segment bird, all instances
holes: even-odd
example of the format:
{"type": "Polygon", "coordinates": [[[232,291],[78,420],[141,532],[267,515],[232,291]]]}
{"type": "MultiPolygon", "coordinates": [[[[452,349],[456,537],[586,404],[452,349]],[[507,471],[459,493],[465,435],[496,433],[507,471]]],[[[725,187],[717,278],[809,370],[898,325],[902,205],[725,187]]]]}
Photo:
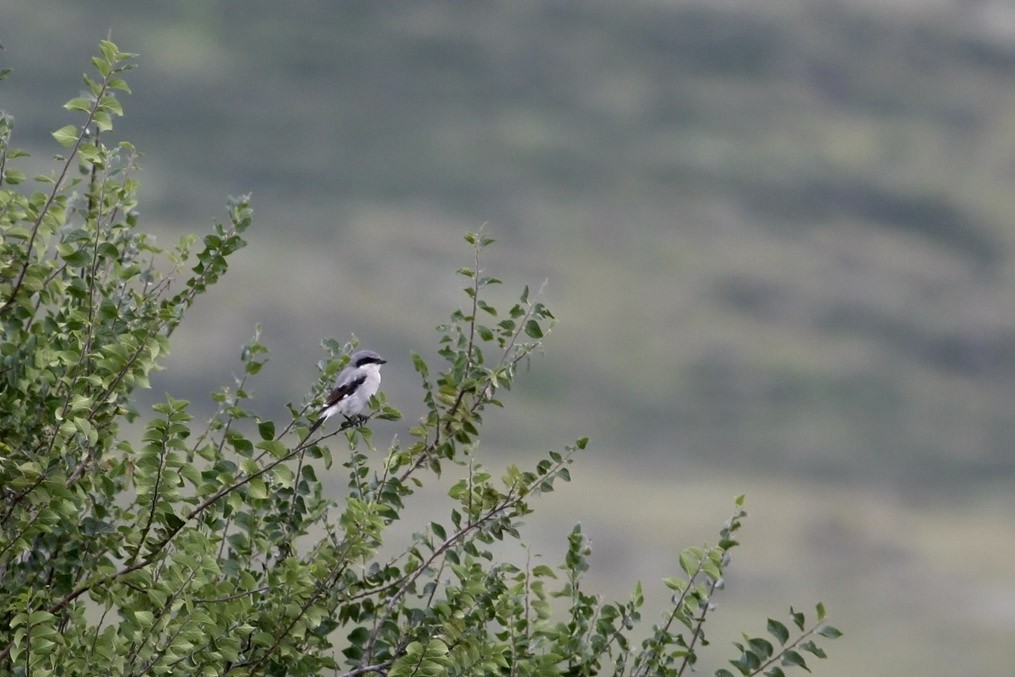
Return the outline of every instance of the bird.
{"type": "Polygon", "coordinates": [[[306,436],[312,435],[328,418],[340,413],[348,419],[360,416],[368,407],[370,398],[377,393],[381,382],[380,367],[388,362],[375,352],[370,350],[360,350],[351,355],[348,365],[338,373],[334,387],[328,396],[316,422],[312,425],[306,436]]]}

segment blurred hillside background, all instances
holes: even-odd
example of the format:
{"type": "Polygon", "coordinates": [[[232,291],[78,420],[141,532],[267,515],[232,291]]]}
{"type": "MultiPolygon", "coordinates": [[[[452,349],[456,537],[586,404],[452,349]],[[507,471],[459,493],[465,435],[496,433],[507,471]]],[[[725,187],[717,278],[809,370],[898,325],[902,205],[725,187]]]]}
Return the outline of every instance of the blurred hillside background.
{"type": "Polygon", "coordinates": [[[253,192],[256,222],[229,275],[195,307],[149,397],[184,396],[209,413],[209,392],[232,381],[241,347],[259,321],[273,358],[253,388],[259,412],[276,418],[314,382],[322,337],[358,338],[387,357],[385,391],[407,420],[374,426],[379,446],[404,433],[423,409],[408,352],[435,355],[433,327],[463,301],[455,268],[471,263],[461,235],[482,225],[497,239],[484,268],[506,281],[493,305],[549,278],[544,299],[560,319],[545,352],[491,416],[480,459],[496,470],[588,434],[592,450],[531,519],[525,539],[553,565],[564,553],[564,534],[578,520],[594,543],[592,584],[606,595],[626,598],[636,577],[662,602],[680,547],[714,540],[735,494],[746,493],[750,516],[702,666],[720,668],[740,630],[762,632],[765,618],[823,599],[846,637],[830,645],[820,676],[1010,674],[1015,661],[1015,19],[1015,4],[989,0],[828,0],[438,3],[284,3],[253,0],[172,2],[36,0],[6,3],[0,12],[0,66],[15,70],[0,86],[0,107],[16,116],[14,145],[32,151],[31,171],[60,150],[49,132],[79,118],[63,110],[101,37],[140,55],[116,134],[142,150],[141,223],[166,245],[223,217],[226,195],[253,192]]]}

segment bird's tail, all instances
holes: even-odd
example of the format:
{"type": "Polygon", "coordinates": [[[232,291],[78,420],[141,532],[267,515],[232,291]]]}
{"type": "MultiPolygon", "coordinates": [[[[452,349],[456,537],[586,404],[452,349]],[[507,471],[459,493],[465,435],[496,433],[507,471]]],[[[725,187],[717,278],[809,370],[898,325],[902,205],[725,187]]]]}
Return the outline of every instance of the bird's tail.
{"type": "Polygon", "coordinates": [[[314,423],[313,423],[304,439],[308,438],[323,424],[327,417],[322,416],[314,423]]]}

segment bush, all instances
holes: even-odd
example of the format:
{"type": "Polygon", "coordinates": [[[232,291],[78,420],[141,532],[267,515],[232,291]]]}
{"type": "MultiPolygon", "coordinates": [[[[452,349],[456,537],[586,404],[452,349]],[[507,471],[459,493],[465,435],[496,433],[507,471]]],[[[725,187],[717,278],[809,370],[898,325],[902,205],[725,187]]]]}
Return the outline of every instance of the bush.
{"type": "MultiPolygon", "coordinates": [[[[2,324],[0,415],[0,671],[16,675],[75,674],[385,674],[394,675],[683,674],[695,666],[745,511],[740,496],[715,545],[686,548],[677,559],[681,573],[664,581],[673,596],[669,614],[650,629],[641,628],[642,587],[626,602],[605,602],[583,587],[590,546],[578,526],[570,533],[565,561],[556,568],[497,560],[493,545],[519,536],[518,527],[540,495],[569,480],[568,467],[586,444],[585,438],[524,470],[511,465],[497,478],[473,457],[485,416],[552,328],[553,314],[526,290],[505,314],[488,304],[483,292],[500,281],[484,275],[479,260],[490,238],[467,234],[474,262],[457,272],[467,280],[466,305],[439,328],[440,371],[413,354],[427,414],[411,431],[411,443],[376,452],[369,422],[400,417],[380,394],[365,421],[347,421],[321,436],[308,435],[307,417],[354,347],[327,340],[317,385],[280,425],[250,410],[247,380],[257,375],[268,354],[256,335],[242,350],[243,376],[214,395],[218,410],[203,430],[192,422],[188,402],[170,397],[154,407],[139,444],[122,435],[120,423],[141,418],[131,399],[169,349],[171,335],[195,299],[222,275],[252,219],[247,198],[231,200],[226,224],[217,223],[200,244],[190,236],[166,253],[138,228],[136,155],[130,143],[106,144],[133,57],[105,40],[85,81],[89,94],[65,104],[85,120],[53,133],[65,150],[51,174],[34,178],[42,190],[19,192],[27,177],[10,163],[25,154],[10,147],[13,118],[0,115],[0,320],[2,324]],[[392,524],[412,517],[408,502],[422,485],[450,468],[459,478],[451,487],[446,521],[421,524],[404,544],[385,540],[392,524]],[[317,473],[334,465],[329,441],[347,445],[347,494],[339,500],[326,495],[317,473]]],[[[806,667],[803,653],[825,658],[815,638],[837,636],[819,603],[812,623],[792,608],[787,623],[769,619],[768,639],[744,636],[730,665],[741,674],[781,675],[784,667],[806,667]]]]}

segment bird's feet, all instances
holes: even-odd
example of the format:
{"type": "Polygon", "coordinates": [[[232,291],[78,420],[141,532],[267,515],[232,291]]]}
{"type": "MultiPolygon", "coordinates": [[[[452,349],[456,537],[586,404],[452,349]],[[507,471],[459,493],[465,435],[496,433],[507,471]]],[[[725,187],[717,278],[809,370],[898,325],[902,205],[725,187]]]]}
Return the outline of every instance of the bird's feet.
{"type": "Polygon", "coordinates": [[[346,426],[344,427],[362,427],[369,419],[369,417],[361,414],[357,414],[352,416],[345,416],[346,426]]]}

